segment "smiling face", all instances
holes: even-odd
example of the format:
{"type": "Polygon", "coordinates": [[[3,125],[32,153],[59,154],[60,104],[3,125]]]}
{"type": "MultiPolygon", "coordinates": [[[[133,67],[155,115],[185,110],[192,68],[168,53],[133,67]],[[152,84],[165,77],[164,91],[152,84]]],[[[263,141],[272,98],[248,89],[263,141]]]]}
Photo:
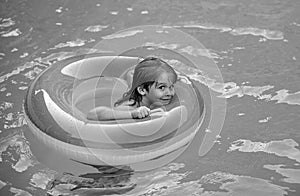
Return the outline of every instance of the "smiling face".
{"type": "Polygon", "coordinates": [[[165,72],[162,72],[155,83],[148,89],[148,91],[145,89],[139,89],[140,94],[143,96],[142,101],[141,103],[146,106],[150,108],[153,108],[163,106],[169,104],[172,100],[173,96],[175,95],[174,84],[176,82],[173,74],[165,72]]]}

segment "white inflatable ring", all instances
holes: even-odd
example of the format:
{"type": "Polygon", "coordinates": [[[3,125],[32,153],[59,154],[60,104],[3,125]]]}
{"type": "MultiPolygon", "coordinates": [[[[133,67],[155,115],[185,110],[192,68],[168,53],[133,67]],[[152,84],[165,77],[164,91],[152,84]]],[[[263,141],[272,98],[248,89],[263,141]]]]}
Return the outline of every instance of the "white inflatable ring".
{"type": "Polygon", "coordinates": [[[92,121],[86,120],[86,113],[91,109],[100,105],[112,106],[115,101],[127,90],[127,84],[123,77],[127,71],[137,64],[138,58],[134,57],[114,56],[103,56],[99,54],[91,54],[70,58],[56,63],[47,69],[36,78],[28,90],[24,106],[25,116],[28,126],[34,135],[53,150],[63,154],[70,159],[84,163],[96,165],[130,165],[155,159],[177,150],[185,146],[193,139],[203,120],[205,111],[202,96],[192,85],[178,82],[174,85],[180,101],[166,108],[166,112],[160,115],[155,115],[142,120],[92,121]]]}

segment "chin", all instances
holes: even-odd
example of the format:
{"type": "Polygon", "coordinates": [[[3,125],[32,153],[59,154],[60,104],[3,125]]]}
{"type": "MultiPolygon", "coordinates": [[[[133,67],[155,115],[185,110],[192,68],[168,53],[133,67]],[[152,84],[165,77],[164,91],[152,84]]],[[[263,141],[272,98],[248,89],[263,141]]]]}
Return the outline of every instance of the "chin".
{"type": "Polygon", "coordinates": [[[171,101],[162,101],[158,102],[154,105],[161,106],[159,107],[164,106],[165,106],[169,104],[170,104],[171,101]]]}

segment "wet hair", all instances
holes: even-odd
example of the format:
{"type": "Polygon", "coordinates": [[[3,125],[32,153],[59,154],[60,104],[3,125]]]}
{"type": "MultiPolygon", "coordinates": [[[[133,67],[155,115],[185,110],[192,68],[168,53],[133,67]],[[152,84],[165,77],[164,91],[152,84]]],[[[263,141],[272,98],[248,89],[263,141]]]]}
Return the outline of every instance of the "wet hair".
{"type": "Polygon", "coordinates": [[[138,104],[139,107],[142,100],[142,96],[138,91],[138,87],[140,87],[148,91],[153,84],[157,82],[157,80],[162,73],[167,72],[165,73],[170,73],[174,76],[173,81],[177,81],[177,75],[173,68],[167,63],[159,58],[153,57],[148,57],[143,60],[137,64],[134,70],[133,78],[132,82],[131,87],[128,91],[123,94],[122,98],[117,101],[114,105],[115,107],[121,104],[126,101],[131,101],[132,99],[133,103],[129,105],[132,106],[138,104]]]}

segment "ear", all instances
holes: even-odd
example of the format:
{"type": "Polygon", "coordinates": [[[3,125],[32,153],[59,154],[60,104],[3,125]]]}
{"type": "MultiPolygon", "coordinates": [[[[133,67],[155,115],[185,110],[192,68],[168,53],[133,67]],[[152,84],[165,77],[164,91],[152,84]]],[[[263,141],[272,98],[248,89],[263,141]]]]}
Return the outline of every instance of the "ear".
{"type": "Polygon", "coordinates": [[[139,86],[138,88],[137,86],[137,91],[138,91],[140,95],[144,96],[146,93],[146,89],[139,86]]]}

